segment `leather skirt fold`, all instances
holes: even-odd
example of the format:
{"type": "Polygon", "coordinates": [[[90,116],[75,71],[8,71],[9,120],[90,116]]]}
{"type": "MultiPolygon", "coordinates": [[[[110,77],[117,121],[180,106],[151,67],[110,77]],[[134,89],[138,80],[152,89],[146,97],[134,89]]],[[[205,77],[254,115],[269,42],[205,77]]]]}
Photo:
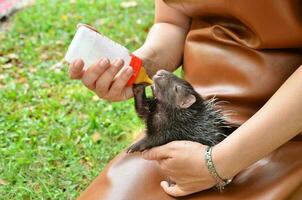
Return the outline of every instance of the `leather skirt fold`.
{"type": "Polygon", "coordinates": [[[189,200],[257,200],[293,200],[302,199],[302,160],[301,156],[302,150],[302,140],[296,139],[287,143],[270,154],[252,165],[248,168],[237,175],[231,184],[227,186],[223,192],[221,193],[213,189],[206,190],[189,196],[176,198],[168,195],[162,190],[159,184],[161,180],[167,180],[155,161],[147,161],[141,158],[139,154],[128,155],[123,152],[114,159],[110,163],[81,195],[78,200],[172,200],[176,199],[189,200]]]}

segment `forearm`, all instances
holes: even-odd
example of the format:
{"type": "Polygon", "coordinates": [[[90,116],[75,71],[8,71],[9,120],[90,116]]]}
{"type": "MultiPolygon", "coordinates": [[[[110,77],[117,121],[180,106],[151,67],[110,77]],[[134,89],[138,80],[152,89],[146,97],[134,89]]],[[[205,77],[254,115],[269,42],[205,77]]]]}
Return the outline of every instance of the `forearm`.
{"type": "Polygon", "coordinates": [[[141,48],[134,52],[135,55],[137,55],[143,59],[143,63],[147,71],[150,76],[154,75],[157,70],[161,69],[165,69],[169,71],[173,71],[180,66],[183,54],[184,48],[185,39],[190,25],[190,18],[179,11],[168,6],[166,4],[163,0],[155,0],[155,23],[152,27],[144,44],[141,48]]]}
{"type": "Polygon", "coordinates": [[[187,30],[183,28],[173,24],[165,23],[157,23],[153,25],[143,46],[134,52],[134,54],[142,58],[149,75],[153,75],[158,69],[165,69],[169,71],[173,71],[182,64],[181,63],[184,47],[185,39],[187,32],[187,30]]]}
{"type": "Polygon", "coordinates": [[[222,142],[214,147],[213,155],[214,163],[217,162],[218,172],[221,173],[224,178],[228,178],[236,174],[258,160],[259,160],[298,134],[302,131],[302,67],[300,67],[282,86],[260,110],[222,142]]]}

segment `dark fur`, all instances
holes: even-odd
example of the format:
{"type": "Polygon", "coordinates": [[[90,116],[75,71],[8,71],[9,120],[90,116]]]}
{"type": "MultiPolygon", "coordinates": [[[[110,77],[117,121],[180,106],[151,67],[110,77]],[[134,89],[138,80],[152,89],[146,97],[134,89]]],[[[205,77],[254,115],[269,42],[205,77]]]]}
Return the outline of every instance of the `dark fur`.
{"type": "Polygon", "coordinates": [[[171,73],[161,70],[154,76],[153,92],[154,98],[147,98],[145,92],[145,85],[135,85],[133,89],[135,100],[135,107],[138,114],[146,123],[146,135],[145,137],[128,148],[127,153],[140,151],[165,144],[175,140],[186,140],[198,142],[207,145],[215,145],[221,141],[230,134],[233,130],[224,119],[224,117],[221,111],[215,109],[213,100],[203,100],[190,84],[184,80],[177,77],[171,73]],[[183,108],[185,103],[183,103],[194,99],[191,95],[195,97],[195,102],[188,107],[183,108]]]}

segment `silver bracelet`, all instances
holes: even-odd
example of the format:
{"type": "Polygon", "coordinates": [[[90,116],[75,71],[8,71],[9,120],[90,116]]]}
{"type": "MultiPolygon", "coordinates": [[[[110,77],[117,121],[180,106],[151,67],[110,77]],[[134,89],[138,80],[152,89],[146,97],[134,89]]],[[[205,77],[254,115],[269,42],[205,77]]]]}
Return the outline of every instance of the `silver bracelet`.
{"type": "Polygon", "coordinates": [[[214,164],[212,160],[212,146],[207,146],[205,152],[205,159],[207,167],[210,173],[217,182],[216,187],[221,193],[222,191],[226,185],[228,185],[232,180],[233,179],[228,179],[226,180],[221,178],[218,174],[215,168],[214,164]]]}

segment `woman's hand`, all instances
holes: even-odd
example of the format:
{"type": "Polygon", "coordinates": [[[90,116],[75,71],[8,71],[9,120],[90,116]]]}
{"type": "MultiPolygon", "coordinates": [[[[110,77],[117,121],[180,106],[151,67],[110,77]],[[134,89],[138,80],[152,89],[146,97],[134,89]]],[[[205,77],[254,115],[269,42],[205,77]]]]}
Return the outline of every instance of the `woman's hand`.
{"type": "Polygon", "coordinates": [[[132,76],[133,72],[132,68],[128,66],[123,68],[124,63],[122,59],[118,59],[110,63],[109,59],[103,58],[98,62],[91,66],[87,70],[83,70],[84,64],[82,60],[77,60],[71,64],[70,63],[69,74],[72,79],[81,79],[84,85],[88,88],[96,93],[100,98],[105,99],[111,101],[120,101],[128,99],[133,96],[132,88],[126,85],[131,76],[132,76]]]}
{"type": "Polygon", "coordinates": [[[204,190],[212,187],[216,185],[216,181],[208,171],[207,167],[204,160],[205,146],[199,143],[188,141],[175,141],[165,145],[153,148],[143,153],[143,157],[148,160],[156,160],[159,164],[165,175],[166,175],[176,184],[169,185],[168,181],[162,181],[161,186],[167,194],[174,196],[183,196],[204,190]]]}

